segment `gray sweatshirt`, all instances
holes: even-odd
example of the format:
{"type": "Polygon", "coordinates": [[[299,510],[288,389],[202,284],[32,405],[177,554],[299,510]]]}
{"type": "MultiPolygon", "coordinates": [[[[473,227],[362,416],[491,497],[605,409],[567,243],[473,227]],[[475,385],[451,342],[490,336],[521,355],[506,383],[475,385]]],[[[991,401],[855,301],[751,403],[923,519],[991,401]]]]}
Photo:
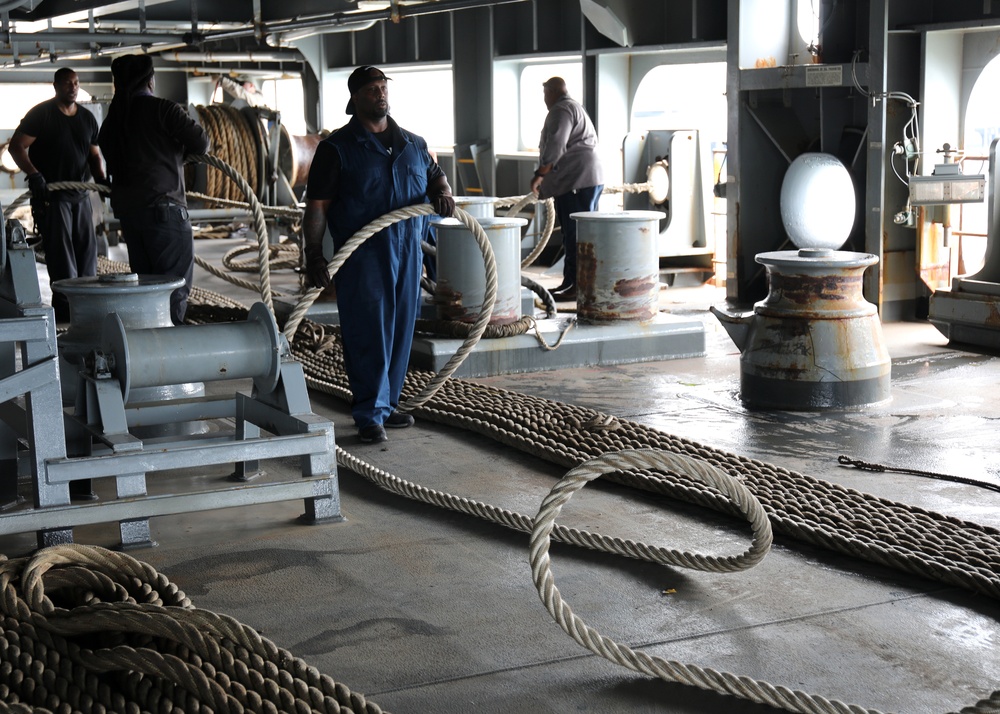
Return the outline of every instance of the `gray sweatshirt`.
{"type": "Polygon", "coordinates": [[[603,185],[603,172],[597,152],[598,140],[594,126],[581,105],[567,95],[553,105],[547,115],[541,132],[539,166],[552,165],[552,169],[545,176],[539,189],[539,198],[544,199],[568,193],[576,189],[603,185]]]}

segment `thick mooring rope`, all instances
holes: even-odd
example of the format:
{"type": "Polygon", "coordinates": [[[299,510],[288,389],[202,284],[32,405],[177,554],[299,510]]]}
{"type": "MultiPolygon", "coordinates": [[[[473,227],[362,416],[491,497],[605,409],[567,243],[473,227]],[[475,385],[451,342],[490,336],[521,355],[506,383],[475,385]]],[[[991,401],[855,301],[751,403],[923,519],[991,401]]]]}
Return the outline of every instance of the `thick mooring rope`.
{"type": "Polygon", "coordinates": [[[91,546],[63,545],[44,549],[27,558],[0,560],[0,607],[3,615],[4,637],[0,641],[0,711],[67,712],[102,714],[109,712],[296,712],[381,714],[381,708],[230,617],[195,608],[185,594],[149,566],[124,554],[91,546]]]}
{"type": "MultiPolygon", "coordinates": [[[[110,188],[105,185],[87,182],[60,181],[62,182],[56,182],[48,183],[46,188],[50,191],[69,190],[93,190],[105,194],[110,192],[110,188]]],[[[27,191],[18,196],[5,207],[3,211],[3,215],[4,219],[9,218],[15,210],[28,203],[31,197],[31,192],[27,191]]]]}
{"type": "MultiPolygon", "coordinates": [[[[750,522],[754,535],[752,546],[743,556],[751,566],[762,560],[771,544],[771,526],[760,503],[738,479],[700,460],[678,454],[648,450],[628,450],[604,455],[573,468],[555,485],[544,500],[535,518],[529,545],[529,557],[535,586],[547,610],[568,635],[587,649],[621,666],[662,679],[732,696],[790,711],[808,714],[874,714],[873,710],[866,709],[745,677],[648,655],[634,650],[602,635],[573,613],[560,594],[550,568],[549,548],[556,518],[570,498],[592,480],[610,472],[656,470],[683,474],[720,493],[750,522]]],[[[700,558],[686,553],[671,564],[692,567],[688,562],[694,560],[705,570],[714,570],[720,559],[708,556],[700,558]]],[[[721,565],[729,565],[734,559],[721,559],[721,565]]]]}
{"type": "MultiPolygon", "coordinates": [[[[262,206],[249,185],[235,169],[224,161],[213,155],[191,155],[186,159],[186,163],[203,163],[213,167],[232,180],[247,199],[251,213],[254,219],[254,229],[258,238],[258,268],[259,284],[256,285],[230,275],[197,256],[195,262],[214,275],[240,287],[259,293],[261,299],[273,313],[273,295],[270,284],[268,232],[262,206]]],[[[66,189],[85,190],[93,190],[103,193],[109,193],[111,189],[104,185],[86,182],[54,182],[48,184],[48,190],[55,191],[66,189]]],[[[16,209],[29,201],[31,196],[31,192],[25,192],[19,196],[4,209],[4,219],[8,218],[16,209]]]]}
{"type": "MultiPolygon", "coordinates": [[[[496,262],[488,238],[479,223],[465,211],[456,207],[453,216],[461,221],[475,238],[484,258],[486,281],[483,301],[480,312],[463,344],[434,377],[429,380],[422,391],[399,405],[400,411],[407,411],[426,403],[462,363],[478,342],[489,323],[496,297],[498,282],[496,262]]],[[[408,218],[435,214],[435,209],[429,203],[399,208],[384,215],[358,230],[336,253],[328,265],[331,276],[335,274],[359,246],[383,229],[408,218]]],[[[290,343],[294,340],[299,325],[316,299],[323,291],[318,288],[311,288],[303,296],[293,309],[286,322],[283,332],[290,343]]]]}
{"type": "MultiPolygon", "coordinates": [[[[568,469],[609,452],[648,448],[699,458],[743,481],[765,507],[775,532],[825,548],[1000,599],[1000,530],[873,496],[783,468],[716,449],[595,410],[452,378],[421,408],[414,410],[414,415],[475,432],[568,469]]],[[[310,386],[348,401],[352,398],[343,368],[341,347],[335,329],[312,325],[310,330],[303,329],[292,346],[293,355],[303,364],[310,386]]],[[[658,475],[657,493],[731,514],[722,496],[682,475],[658,475]]],[[[423,388],[432,373],[410,369],[403,393],[403,398],[423,388]]],[[[609,475],[609,480],[650,490],[647,482],[636,481],[633,472],[609,475]]]]}
{"type": "MultiPolygon", "coordinates": [[[[452,378],[426,405],[414,411],[417,416],[479,433],[520,450],[564,466],[577,467],[591,459],[635,449],[656,449],[657,465],[618,463],[615,469],[599,468],[609,480],[735,515],[744,511],[699,470],[715,469],[742,483],[760,504],[775,531],[838,552],[1000,598],[1000,531],[875,497],[765,463],[734,455],[592,410],[452,378]]],[[[870,710],[707,669],[651,659],[639,671],[786,709],[824,714],[876,714],[870,710]]],[[[530,532],[536,521],[530,516],[424,487],[393,476],[337,447],[337,464],[398,495],[481,518],[515,530],[530,532]]],[[[293,353],[303,364],[310,387],[350,401],[338,341],[319,325],[304,325],[301,338],[293,346],[293,353]],[[311,334],[317,350],[305,348],[311,334]]],[[[659,550],[644,544],[557,526],[552,527],[556,540],[658,563],[659,550]]],[[[1000,705],[1000,689],[989,698],[962,710],[962,714],[996,714],[1000,705]]],[[[616,651],[628,663],[640,660],[592,632],[587,637],[604,655],[616,651]]],[[[404,394],[420,388],[429,373],[410,370],[404,394]]],[[[572,628],[583,625],[564,616],[572,628]]]]}
{"type": "MultiPolygon", "coordinates": [[[[230,178],[242,193],[249,203],[254,220],[254,229],[257,236],[258,256],[259,293],[262,301],[273,314],[273,296],[270,280],[269,249],[269,235],[262,207],[253,190],[244,178],[235,168],[216,156],[210,155],[192,155],[185,160],[190,163],[203,163],[215,168],[230,178]]],[[[246,282],[226,276],[221,270],[217,272],[211,268],[206,267],[206,261],[198,263],[216,275],[235,284],[246,282]]]]}
{"type": "MultiPolygon", "coordinates": [[[[249,186],[257,187],[258,183],[258,153],[256,149],[260,141],[259,136],[255,137],[247,120],[239,111],[227,104],[196,106],[199,121],[210,138],[213,152],[217,157],[232,167],[249,186]]],[[[210,169],[207,173],[207,193],[211,196],[229,200],[236,199],[240,196],[232,185],[222,180],[222,174],[210,169]]],[[[256,199],[255,188],[250,190],[256,199]]],[[[246,191],[239,190],[246,196],[246,191]]]]}

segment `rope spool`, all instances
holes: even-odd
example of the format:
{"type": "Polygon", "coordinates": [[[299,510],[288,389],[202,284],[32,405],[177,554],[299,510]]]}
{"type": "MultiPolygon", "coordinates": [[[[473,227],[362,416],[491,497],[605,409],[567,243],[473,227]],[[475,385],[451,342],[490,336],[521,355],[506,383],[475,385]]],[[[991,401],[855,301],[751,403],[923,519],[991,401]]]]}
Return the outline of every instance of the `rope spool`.
{"type": "MultiPolygon", "coordinates": [[[[262,127],[245,114],[226,104],[195,107],[199,122],[210,138],[213,154],[231,166],[249,185],[257,198],[262,196],[262,168],[259,164],[259,148],[262,144],[262,127]]],[[[224,174],[215,168],[209,168],[206,173],[207,186],[205,192],[210,196],[228,200],[236,200],[244,196],[238,187],[225,180],[224,174]]]]}

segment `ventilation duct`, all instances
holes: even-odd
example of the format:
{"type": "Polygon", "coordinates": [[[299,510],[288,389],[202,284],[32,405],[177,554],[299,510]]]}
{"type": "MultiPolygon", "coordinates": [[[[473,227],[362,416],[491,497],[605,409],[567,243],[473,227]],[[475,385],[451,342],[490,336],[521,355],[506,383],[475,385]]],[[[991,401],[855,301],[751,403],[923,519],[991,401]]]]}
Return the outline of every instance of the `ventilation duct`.
{"type": "Polygon", "coordinates": [[[626,47],[632,46],[635,38],[630,29],[628,0],[580,0],[581,8],[584,15],[599,32],[621,46],[626,47]]]}

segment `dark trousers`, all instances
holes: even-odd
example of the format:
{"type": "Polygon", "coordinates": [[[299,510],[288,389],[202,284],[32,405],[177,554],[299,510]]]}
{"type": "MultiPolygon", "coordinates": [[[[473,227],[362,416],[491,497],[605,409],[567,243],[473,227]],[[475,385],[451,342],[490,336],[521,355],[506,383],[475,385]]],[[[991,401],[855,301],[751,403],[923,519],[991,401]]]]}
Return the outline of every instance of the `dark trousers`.
{"type": "Polygon", "coordinates": [[[380,233],[367,240],[346,261],[335,277],[344,352],[345,369],[353,396],[352,415],[359,430],[374,424],[383,424],[399,402],[409,360],[415,322],[419,308],[422,252],[419,243],[419,231],[399,230],[380,233]]]}
{"type": "Polygon", "coordinates": [[[597,210],[599,199],[603,189],[603,184],[598,186],[582,188],[554,197],[555,211],[561,230],[565,256],[564,260],[563,285],[575,285],[577,273],[577,239],[576,222],[569,216],[577,212],[588,212],[597,210]]]}
{"type": "Polygon", "coordinates": [[[133,211],[115,211],[121,223],[122,235],[127,245],[130,267],[133,273],[179,277],[185,280],[184,286],[178,288],[171,294],[170,305],[172,322],[177,326],[183,322],[193,278],[194,255],[193,232],[186,207],[170,203],[161,203],[133,211]]]}
{"type": "MultiPolygon", "coordinates": [[[[41,235],[48,275],[51,283],[64,279],[96,275],[97,247],[92,208],[88,194],[77,200],[50,200],[43,210],[35,213],[36,229],[41,235]]],[[[66,296],[53,289],[52,303],[57,321],[69,320],[69,308],[66,296]]]]}

